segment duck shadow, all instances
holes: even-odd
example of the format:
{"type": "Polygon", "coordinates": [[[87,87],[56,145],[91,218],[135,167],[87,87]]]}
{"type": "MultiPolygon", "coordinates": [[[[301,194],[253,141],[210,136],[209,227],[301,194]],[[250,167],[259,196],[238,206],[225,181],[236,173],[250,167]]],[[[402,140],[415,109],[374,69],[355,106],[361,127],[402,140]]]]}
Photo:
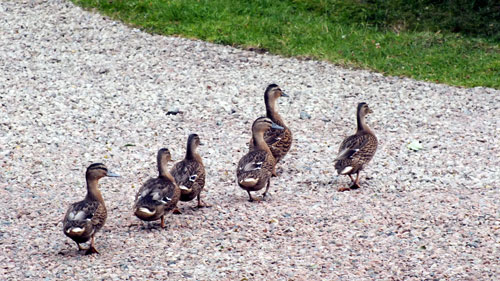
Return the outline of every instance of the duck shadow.
{"type": "Polygon", "coordinates": [[[159,219],[158,221],[146,222],[135,222],[128,225],[128,230],[131,231],[136,231],[134,230],[141,231],[161,231],[168,230],[170,227],[168,223],[165,224],[165,228],[162,228],[160,224],[159,219]]]}

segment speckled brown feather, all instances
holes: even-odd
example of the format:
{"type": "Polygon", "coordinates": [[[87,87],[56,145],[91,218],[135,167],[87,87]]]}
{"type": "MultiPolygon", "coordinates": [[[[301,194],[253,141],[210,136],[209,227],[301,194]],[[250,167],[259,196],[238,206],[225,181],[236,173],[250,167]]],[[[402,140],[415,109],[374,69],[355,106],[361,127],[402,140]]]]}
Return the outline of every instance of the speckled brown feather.
{"type": "Polygon", "coordinates": [[[351,166],[352,170],[345,174],[353,174],[363,169],[364,165],[370,161],[373,157],[376,151],[378,144],[377,139],[374,134],[367,132],[361,132],[354,135],[350,136],[343,141],[339,149],[339,153],[346,151],[336,159],[335,168],[339,174],[345,168],[351,166]]]}
{"type": "Polygon", "coordinates": [[[259,190],[266,187],[262,197],[265,198],[270,188],[270,178],[274,171],[276,161],[264,139],[264,134],[269,128],[278,129],[282,129],[284,128],[272,122],[272,120],[266,117],[260,117],[253,122],[252,127],[252,135],[254,146],[248,153],[241,158],[238,164],[236,173],[238,185],[243,189],[247,191],[250,201],[254,200],[250,192],[259,190]]]}
{"type": "Polygon", "coordinates": [[[250,191],[256,191],[262,189],[266,185],[268,181],[271,176],[275,161],[274,157],[269,153],[263,150],[253,150],[248,153],[240,159],[237,169],[237,179],[239,186],[245,190],[250,191]],[[255,178],[259,180],[254,186],[250,186],[242,185],[241,181],[248,178],[255,178]],[[250,165],[253,163],[259,163],[262,162],[261,168],[256,170],[245,170],[245,166],[250,165]]]}
{"type": "MultiPolygon", "coordinates": [[[[291,147],[293,140],[292,134],[289,128],[285,124],[283,120],[280,115],[275,108],[276,98],[272,98],[268,95],[268,91],[274,88],[278,88],[278,91],[282,93],[281,89],[279,89],[277,85],[273,84],[268,86],[265,93],[264,97],[266,109],[266,117],[270,119],[275,123],[280,126],[284,127],[284,130],[271,129],[267,130],[264,134],[264,139],[269,147],[271,152],[277,164],[287,154],[291,147]]],[[[253,151],[254,145],[253,135],[249,143],[249,149],[253,151]]]]}
{"type": "Polygon", "coordinates": [[[66,213],[63,222],[63,230],[65,235],[69,237],[78,243],[84,243],[88,241],[94,233],[100,230],[103,226],[107,218],[107,211],[104,202],[100,202],[96,200],[92,200],[86,199],[72,204],[66,213]],[[84,233],[76,235],[72,233],[68,233],[67,230],[75,227],[84,228],[84,233]],[[83,219],[81,220],[74,220],[70,219],[70,213],[78,213],[80,212],[84,212],[83,219]]]}
{"type": "MultiPolygon", "coordinates": [[[[358,184],[359,178],[359,173],[364,167],[373,157],[377,149],[378,141],[372,130],[366,125],[365,120],[366,115],[373,112],[366,103],[362,102],[358,104],[356,116],[357,118],[357,130],[355,134],[348,137],[342,142],[339,148],[339,155],[336,157],[334,166],[339,174],[348,175],[352,178],[351,175],[356,173],[357,175],[353,185],[350,189],[360,188],[358,184]]],[[[339,191],[348,190],[348,189],[342,189],[339,191]]]]}
{"type": "Polygon", "coordinates": [[[102,228],[106,221],[107,213],[103,197],[98,187],[98,183],[99,179],[106,176],[113,177],[119,176],[108,170],[104,164],[100,163],[93,163],[86,169],[87,193],[85,199],[81,201],[71,204],[67,211],[63,220],[63,230],[64,234],[74,240],[78,245],[79,249],[82,249],[79,243],[84,243],[90,240],[91,242],[87,254],[98,253],[94,246],[94,235],[102,228]]]}
{"type": "Polygon", "coordinates": [[[167,177],[158,176],[160,177],[148,179],[137,193],[135,200],[135,209],[142,207],[148,208],[150,211],[156,210],[155,214],[149,217],[139,216],[138,217],[143,220],[150,221],[157,220],[167,212],[175,208],[180,198],[181,193],[179,187],[171,180],[167,177]],[[160,200],[166,201],[166,204],[160,202],[160,200]],[[170,200],[165,199],[167,196],[170,200]],[[158,197],[155,201],[154,197],[158,197]]]}
{"type": "MultiPolygon", "coordinates": [[[[280,123],[273,120],[277,124],[284,127],[286,129],[282,130],[270,129],[266,131],[264,135],[264,139],[268,145],[274,158],[277,163],[287,154],[291,147],[293,139],[291,131],[285,125],[280,123]]],[[[252,141],[253,143],[253,138],[252,141]]]]}
{"type": "Polygon", "coordinates": [[[198,196],[203,189],[205,184],[205,171],[203,163],[201,163],[193,159],[184,159],[174,165],[170,172],[175,179],[179,187],[183,186],[189,189],[189,191],[181,189],[181,194],[180,201],[190,201],[198,196]],[[195,181],[191,181],[189,177],[193,175],[197,175],[195,181]]]}

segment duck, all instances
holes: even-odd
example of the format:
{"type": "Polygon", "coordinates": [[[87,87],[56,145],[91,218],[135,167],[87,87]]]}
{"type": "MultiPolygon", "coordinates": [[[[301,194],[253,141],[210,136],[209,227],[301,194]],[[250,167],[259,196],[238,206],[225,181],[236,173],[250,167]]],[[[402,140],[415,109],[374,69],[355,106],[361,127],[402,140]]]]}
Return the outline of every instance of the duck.
{"type": "Polygon", "coordinates": [[[258,191],[266,186],[265,192],[264,192],[262,197],[265,198],[270,186],[270,180],[275,164],[275,159],[271,151],[264,138],[264,133],[270,129],[277,130],[283,130],[285,128],[273,122],[270,118],[264,117],[260,117],[253,122],[252,127],[252,137],[253,145],[250,151],[240,159],[237,168],[237,182],[242,189],[246,190],[249,196],[249,202],[255,201],[254,200],[250,192],[253,191],[258,191]]]}
{"type": "Polygon", "coordinates": [[[81,201],[71,204],[68,209],[63,220],[63,231],[65,235],[73,240],[77,245],[79,250],[85,250],[80,244],[90,241],[90,245],[85,254],[90,254],[99,253],[95,247],[94,239],[96,234],[105,224],[107,217],[107,211],[103,197],[98,186],[98,181],[104,177],[119,177],[119,175],[112,172],[102,163],[92,163],[87,169],[85,174],[87,185],[87,193],[85,198],[81,201]]]}
{"type": "Polygon", "coordinates": [[[188,137],[186,154],[183,160],[176,163],[170,171],[181,191],[180,201],[185,202],[190,201],[197,197],[197,207],[199,208],[208,206],[201,200],[200,194],[204,187],[205,183],[205,168],[202,159],[196,150],[198,146],[203,145],[200,140],[200,137],[196,134],[190,134],[188,137]]]}
{"type": "Polygon", "coordinates": [[[167,169],[168,162],[171,161],[171,154],[168,148],[163,148],[158,151],[157,155],[158,177],[148,179],[141,187],[138,191],[135,198],[134,211],[135,216],[144,221],[154,221],[160,219],[160,226],[165,229],[165,214],[175,209],[179,200],[181,195],[181,191],[174,178],[167,169]]]}
{"type": "Polygon", "coordinates": [[[357,107],[357,129],[355,134],[344,139],[340,145],[338,155],[334,160],[336,172],[340,175],[348,175],[352,181],[352,185],[348,188],[340,188],[339,191],[345,191],[359,188],[359,176],[360,172],[373,157],[377,149],[378,141],[374,133],[367,125],[365,121],[365,117],[374,111],[364,102],[360,102],[357,107]],[[351,177],[356,173],[356,178],[351,177]]]}
{"type": "MultiPolygon", "coordinates": [[[[290,149],[293,141],[292,133],[285,123],[276,109],[276,101],[281,97],[289,97],[289,95],[285,94],[277,84],[271,84],[267,86],[264,94],[264,98],[266,110],[266,117],[272,120],[276,124],[284,128],[283,130],[273,129],[272,128],[265,132],[264,137],[265,141],[270,148],[271,152],[277,164],[282,159],[283,159],[290,149]]],[[[249,144],[249,148],[252,149],[254,143],[252,138],[249,144]]],[[[272,173],[273,176],[277,176],[276,169],[274,166],[272,173]]]]}

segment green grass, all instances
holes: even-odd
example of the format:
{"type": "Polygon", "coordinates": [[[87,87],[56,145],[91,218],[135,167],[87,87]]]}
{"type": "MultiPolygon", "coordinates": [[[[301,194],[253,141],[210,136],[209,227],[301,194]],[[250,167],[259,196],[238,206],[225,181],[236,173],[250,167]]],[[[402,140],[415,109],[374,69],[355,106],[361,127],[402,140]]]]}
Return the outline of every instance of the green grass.
{"type": "MultiPolygon", "coordinates": [[[[155,0],[143,1],[137,0],[72,0],[77,4],[86,8],[94,8],[102,13],[152,33],[197,38],[211,42],[247,48],[257,48],[285,56],[306,57],[323,60],[342,65],[371,69],[389,75],[412,77],[416,79],[462,86],[485,86],[500,89],[500,38],[495,29],[475,33],[472,27],[461,33],[453,32],[457,27],[453,25],[445,27],[452,30],[441,30],[437,20],[431,21],[432,16],[422,16],[422,23],[414,23],[421,18],[411,19],[406,10],[393,12],[393,5],[377,9],[370,2],[376,2],[381,0],[364,1],[358,0],[291,0],[287,1],[269,0],[244,1],[238,0],[155,0]]],[[[485,25],[497,27],[498,21],[485,25]]],[[[441,15],[442,22],[449,24],[444,20],[446,16],[441,15]]],[[[421,4],[427,1],[416,1],[421,4]]],[[[437,10],[431,7],[433,12],[437,10]]]]}

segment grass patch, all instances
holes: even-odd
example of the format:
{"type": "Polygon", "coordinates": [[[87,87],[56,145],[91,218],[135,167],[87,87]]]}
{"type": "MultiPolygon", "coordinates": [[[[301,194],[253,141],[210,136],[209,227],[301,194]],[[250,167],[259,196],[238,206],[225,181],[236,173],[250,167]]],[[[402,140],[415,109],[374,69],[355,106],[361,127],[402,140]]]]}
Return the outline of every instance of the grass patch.
{"type": "MultiPolygon", "coordinates": [[[[247,48],[251,47],[262,49],[285,56],[304,56],[344,65],[371,69],[388,75],[405,76],[417,79],[461,86],[485,86],[500,89],[500,52],[497,14],[481,6],[476,14],[467,16],[477,21],[466,22],[467,26],[454,22],[455,15],[443,5],[436,5],[434,1],[414,1],[422,10],[418,13],[410,11],[413,7],[395,4],[412,1],[394,0],[390,1],[374,0],[294,0],[284,1],[258,0],[252,1],[228,0],[72,0],[84,8],[94,8],[111,17],[141,28],[148,32],[202,39],[211,42],[247,48]],[[474,30],[473,26],[488,26],[483,30],[474,30]]],[[[475,10],[477,5],[468,8],[475,10]]]]}

